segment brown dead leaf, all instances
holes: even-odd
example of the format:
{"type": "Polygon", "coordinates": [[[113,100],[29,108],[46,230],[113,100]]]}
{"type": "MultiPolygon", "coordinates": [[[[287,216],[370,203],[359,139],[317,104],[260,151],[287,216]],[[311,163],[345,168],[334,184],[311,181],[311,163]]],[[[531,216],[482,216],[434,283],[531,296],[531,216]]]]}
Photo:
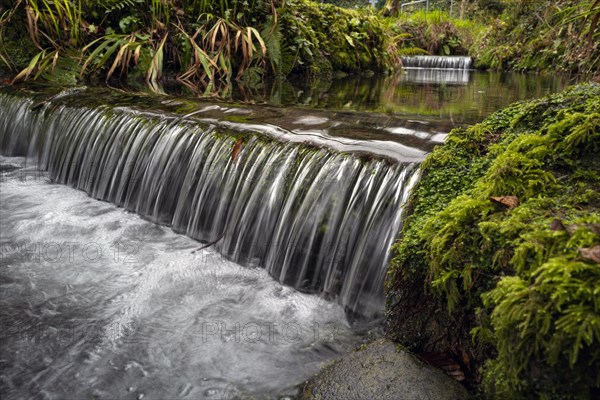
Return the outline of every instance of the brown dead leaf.
{"type": "Polygon", "coordinates": [[[470,363],[470,359],[468,353],[463,349],[460,350],[461,354],[462,362],[463,364],[468,366],[470,363]]]}
{"type": "Polygon", "coordinates": [[[489,198],[493,203],[500,204],[507,207],[510,211],[511,210],[515,208],[519,205],[519,201],[517,197],[515,196],[499,196],[497,197],[493,196],[489,198]]]}
{"type": "Polygon", "coordinates": [[[243,139],[241,138],[237,140],[232,149],[231,155],[232,159],[233,162],[236,163],[239,157],[240,151],[241,153],[243,143],[243,139]]]}
{"type": "Polygon", "coordinates": [[[584,259],[589,260],[590,260],[596,263],[600,263],[600,245],[598,245],[591,248],[581,248],[580,247],[579,252],[584,259]]]}
{"type": "Polygon", "coordinates": [[[444,371],[447,375],[460,382],[465,380],[465,376],[460,365],[455,361],[453,359],[450,354],[446,353],[425,352],[421,352],[416,354],[419,358],[431,365],[444,371]]]}

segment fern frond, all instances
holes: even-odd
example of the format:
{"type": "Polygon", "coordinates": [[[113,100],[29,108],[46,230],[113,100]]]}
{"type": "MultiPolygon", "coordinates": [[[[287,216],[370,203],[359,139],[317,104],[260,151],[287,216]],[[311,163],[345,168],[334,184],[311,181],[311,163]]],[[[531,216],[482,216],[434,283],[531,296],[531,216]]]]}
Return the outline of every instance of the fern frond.
{"type": "Polygon", "coordinates": [[[283,39],[283,35],[281,29],[281,24],[275,23],[273,18],[269,18],[265,24],[261,32],[261,36],[264,38],[267,52],[265,52],[271,64],[271,66],[276,75],[286,74],[282,70],[283,59],[282,56],[282,48],[281,44],[283,39]]]}

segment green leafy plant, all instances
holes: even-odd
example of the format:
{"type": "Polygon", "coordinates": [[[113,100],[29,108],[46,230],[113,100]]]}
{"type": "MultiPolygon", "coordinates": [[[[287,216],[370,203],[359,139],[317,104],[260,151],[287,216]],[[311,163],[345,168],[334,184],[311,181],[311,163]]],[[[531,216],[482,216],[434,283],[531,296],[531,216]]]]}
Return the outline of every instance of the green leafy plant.
{"type": "MultiPolygon", "coordinates": [[[[28,66],[16,75],[13,81],[25,80],[31,77],[38,78],[45,75],[50,70],[54,70],[58,64],[61,57],[69,57],[73,55],[81,40],[81,1],[67,0],[25,0],[25,10],[28,29],[31,39],[39,51],[31,60],[28,66]]],[[[60,62],[64,66],[70,66],[64,74],[71,75],[73,63],[60,62]]],[[[17,2],[16,8],[21,4],[17,2]]]]}

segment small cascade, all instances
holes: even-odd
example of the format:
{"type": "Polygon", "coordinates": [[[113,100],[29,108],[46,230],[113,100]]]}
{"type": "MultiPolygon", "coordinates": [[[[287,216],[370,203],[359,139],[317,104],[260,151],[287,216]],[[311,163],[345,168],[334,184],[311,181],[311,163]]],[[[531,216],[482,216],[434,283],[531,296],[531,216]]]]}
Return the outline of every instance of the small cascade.
{"type": "Polygon", "coordinates": [[[405,70],[405,72],[402,76],[402,81],[420,84],[442,84],[463,85],[467,85],[470,80],[470,71],[466,69],[440,69],[410,68],[405,70]]]}
{"type": "Polygon", "coordinates": [[[416,68],[433,69],[452,69],[465,70],[472,69],[473,62],[471,57],[461,56],[432,56],[427,55],[423,56],[408,56],[402,57],[403,68],[408,69],[416,68]]]}
{"type": "Polygon", "coordinates": [[[213,123],[201,123],[177,115],[143,112],[130,107],[84,106],[78,103],[76,93],[70,101],[53,99],[39,103],[25,97],[0,92],[0,151],[5,156],[25,156],[54,181],[83,190],[94,198],[111,202],[205,243],[212,241],[221,253],[241,265],[265,267],[276,280],[303,291],[322,294],[360,315],[369,316],[380,312],[383,302],[383,284],[390,248],[402,224],[402,206],[418,177],[417,162],[393,161],[269,138],[255,130],[235,131],[213,123]]]}

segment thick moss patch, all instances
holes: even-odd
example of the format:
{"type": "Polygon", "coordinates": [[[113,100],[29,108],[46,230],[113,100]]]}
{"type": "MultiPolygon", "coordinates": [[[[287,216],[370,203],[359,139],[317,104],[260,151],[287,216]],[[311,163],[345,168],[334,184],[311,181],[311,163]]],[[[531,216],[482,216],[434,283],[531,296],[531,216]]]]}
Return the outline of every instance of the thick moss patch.
{"type": "Polygon", "coordinates": [[[600,384],[600,266],[597,259],[600,242],[600,85],[590,84],[574,87],[560,94],[533,101],[515,104],[468,129],[452,131],[444,147],[431,153],[422,168],[423,177],[413,193],[402,237],[394,246],[395,255],[390,267],[388,285],[390,333],[395,339],[415,348],[430,351],[449,351],[459,357],[476,384],[482,378],[487,395],[493,398],[548,397],[579,398],[592,397],[600,384]]]}

